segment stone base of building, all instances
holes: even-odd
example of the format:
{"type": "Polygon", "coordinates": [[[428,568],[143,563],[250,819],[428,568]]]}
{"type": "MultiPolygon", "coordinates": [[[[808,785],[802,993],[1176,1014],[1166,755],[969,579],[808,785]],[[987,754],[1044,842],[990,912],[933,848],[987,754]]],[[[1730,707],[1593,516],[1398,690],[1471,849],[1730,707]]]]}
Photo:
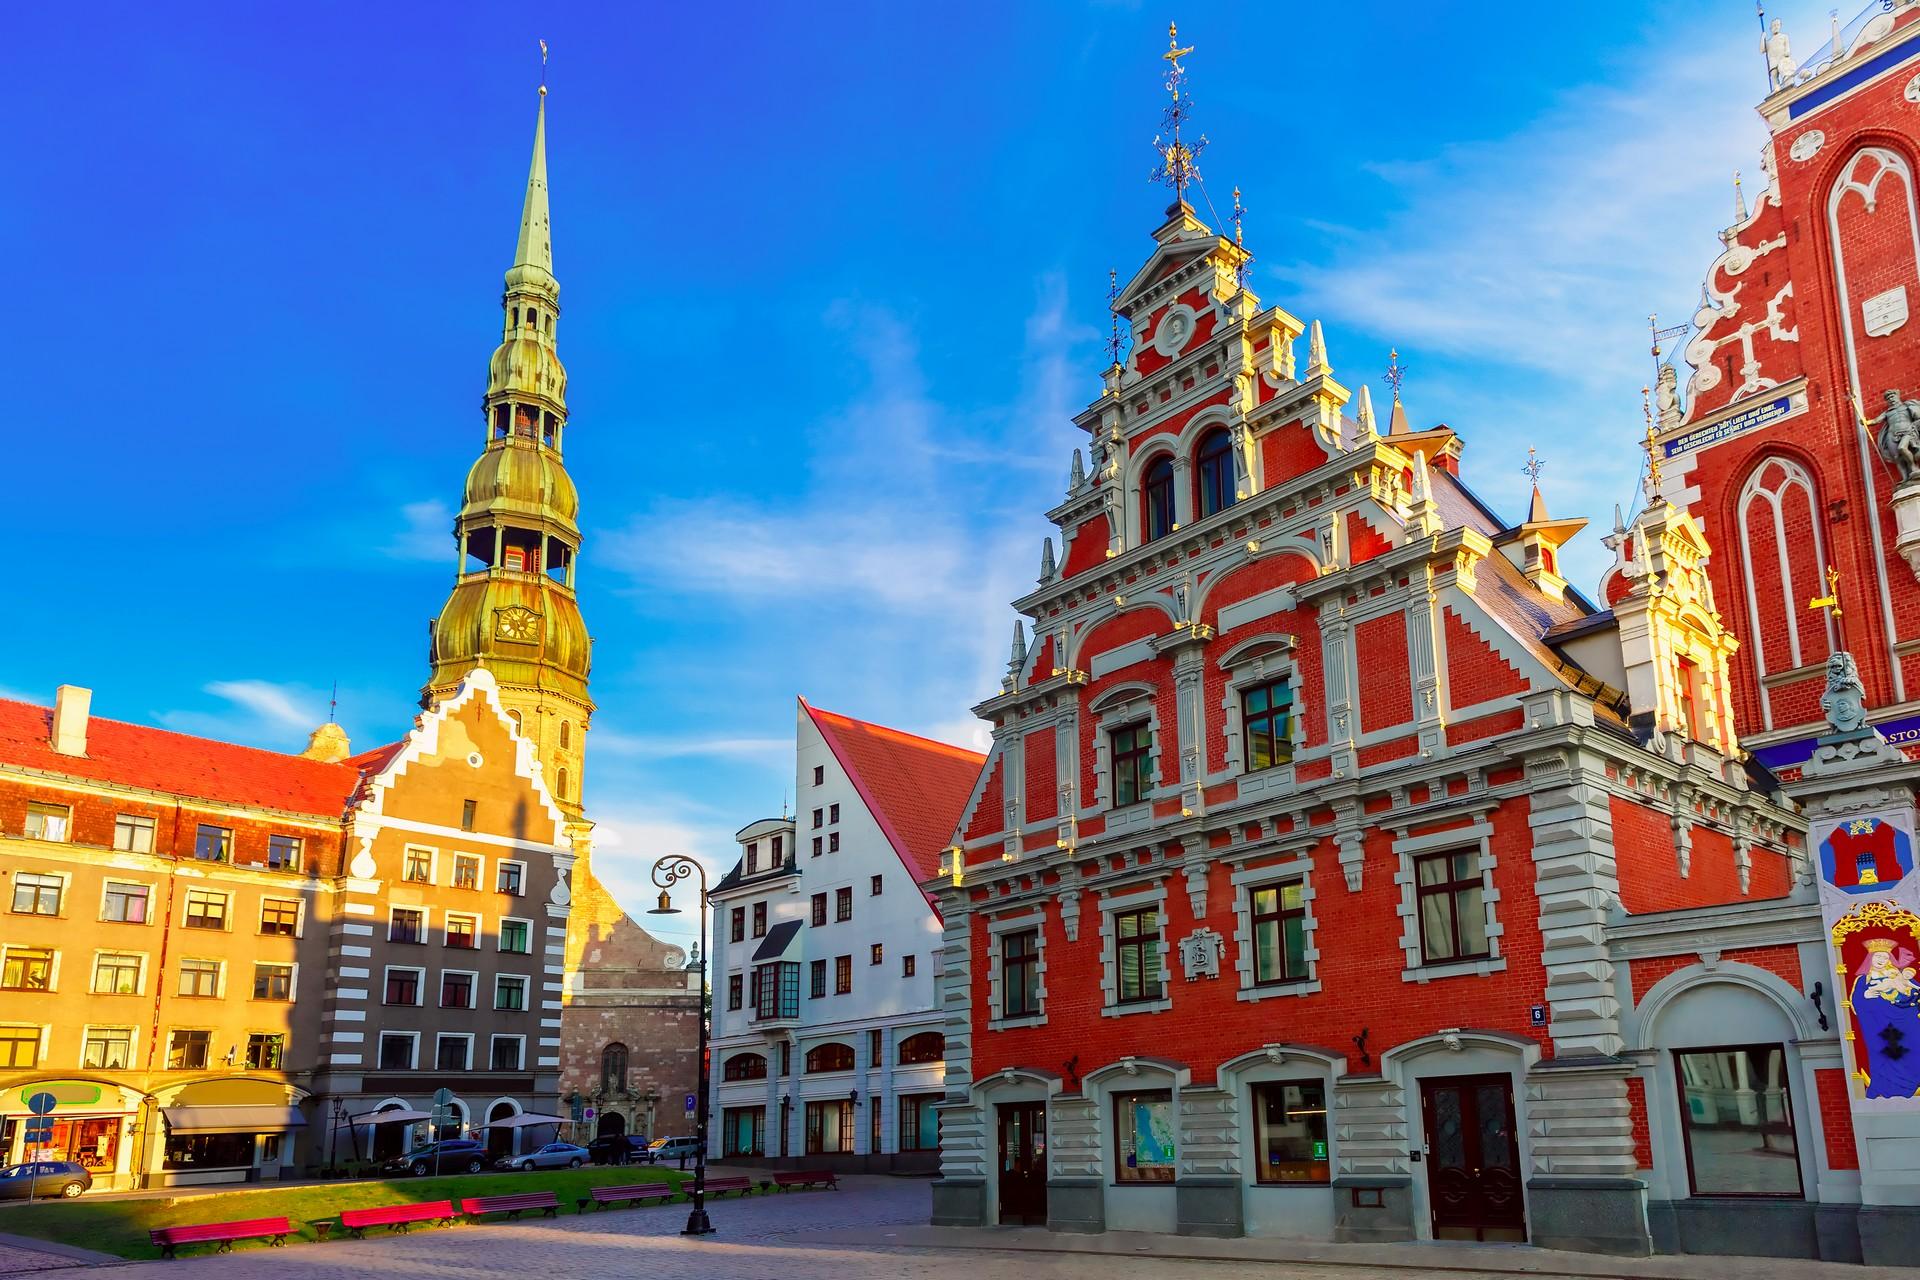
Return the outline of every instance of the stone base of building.
{"type": "Polygon", "coordinates": [[[1877,1266],[1920,1266],[1920,1206],[1864,1205],[1857,1210],[1857,1253],[1853,1259],[1877,1266]]]}
{"type": "Polygon", "coordinates": [[[1385,1243],[1409,1241],[1415,1238],[1412,1207],[1411,1179],[1403,1176],[1355,1176],[1335,1179],[1332,1184],[1336,1195],[1334,1239],[1338,1243],[1385,1243]]]}
{"type": "Polygon", "coordinates": [[[931,1187],[932,1197],[930,1223],[935,1226],[976,1227],[986,1225],[987,1196],[984,1182],[944,1178],[934,1182],[931,1187]]]}
{"type": "Polygon", "coordinates": [[[1829,1213],[1823,1232],[1820,1206],[1805,1201],[1722,1200],[1653,1201],[1647,1208],[1654,1248],[1661,1253],[1711,1254],[1818,1259],[1832,1257],[1823,1250],[1823,1237],[1835,1241],[1830,1247],[1837,1249],[1845,1231],[1834,1214],[1829,1213]]]}
{"type": "Polygon", "coordinates": [[[1056,1179],[1048,1181],[1048,1228],[1053,1231],[1083,1233],[1099,1233],[1105,1231],[1104,1184],[1098,1179],[1056,1179]]]}
{"type": "Polygon", "coordinates": [[[1184,1236],[1234,1238],[1245,1235],[1243,1211],[1243,1189],[1236,1178],[1188,1178],[1176,1183],[1176,1211],[1177,1233],[1184,1236]]]}
{"type": "Polygon", "coordinates": [[[1644,1183],[1634,1178],[1536,1178],[1527,1184],[1529,1232],[1530,1242],[1544,1248],[1629,1256],[1647,1256],[1653,1251],[1644,1183]]]}

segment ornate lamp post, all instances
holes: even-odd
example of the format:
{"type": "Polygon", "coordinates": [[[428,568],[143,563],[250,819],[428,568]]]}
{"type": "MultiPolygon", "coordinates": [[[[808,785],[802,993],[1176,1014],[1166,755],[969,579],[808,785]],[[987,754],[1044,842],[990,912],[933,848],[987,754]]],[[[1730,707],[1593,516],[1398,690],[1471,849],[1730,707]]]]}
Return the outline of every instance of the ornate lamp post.
{"type": "Polygon", "coordinates": [[[709,1076],[707,1069],[708,1028],[704,1005],[707,980],[706,944],[708,937],[708,888],[704,869],[690,857],[680,854],[671,854],[658,859],[652,869],[652,880],[660,889],[658,904],[649,914],[672,915],[680,913],[672,904],[669,889],[677,882],[690,876],[697,878],[699,889],[699,937],[695,948],[702,1006],[698,1027],[698,1068],[696,1134],[698,1144],[690,1213],[682,1234],[698,1235],[715,1233],[704,1204],[708,1136],[709,1076]]]}

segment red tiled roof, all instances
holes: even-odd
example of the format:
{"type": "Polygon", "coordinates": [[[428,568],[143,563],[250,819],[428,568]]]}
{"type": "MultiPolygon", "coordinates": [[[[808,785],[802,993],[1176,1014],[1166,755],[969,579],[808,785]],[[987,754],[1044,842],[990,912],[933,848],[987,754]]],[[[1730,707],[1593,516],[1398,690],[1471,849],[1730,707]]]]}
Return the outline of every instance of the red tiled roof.
{"type": "Polygon", "coordinates": [[[54,751],[51,745],[52,708],[0,698],[0,766],[15,766],[63,776],[218,802],[336,818],[342,814],[361,777],[361,764],[380,753],[370,751],[350,762],[330,763],[97,717],[88,718],[85,756],[70,756],[54,751]]]}
{"type": "Polygon", "coordinates": [[[940,852],[948,845],[984,764],[985,755],[809,706],[804,699],[800,701],[904,862],[920,881],[938,875],[940,852]]]}

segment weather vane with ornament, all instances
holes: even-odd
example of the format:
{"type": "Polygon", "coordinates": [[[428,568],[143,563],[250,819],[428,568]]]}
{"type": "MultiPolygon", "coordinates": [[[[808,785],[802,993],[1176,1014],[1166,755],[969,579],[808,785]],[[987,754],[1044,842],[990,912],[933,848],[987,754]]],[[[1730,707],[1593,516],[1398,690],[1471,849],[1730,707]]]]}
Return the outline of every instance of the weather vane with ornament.
{"type": "Polygon", "coordinates": [[[1193,51],[1193,47],[1179,47],[1176,24],[1169,23],[1169,50],[1161,56],[1169,65],[1165,84],[1170,100],[1164,111],[1161,133],[1155,136],[1154,145],[1162,159],[1152,176],[1175,190],[1177,204],[1184,201],[1187,186],[1199,180],[1197,160],[1209,141],[1204,134],[1192,145],[1182,139],[1182,128],[1190,115],[1191,100],[1185,89],[1186,71],[1180,60],[1193,51]]]}
{"type": "Polygon", "coordinates": [[[1538,457],[1535,447],[1529,445],[1527,460],[1522,469],[1523,473],[1527,475],[1532,485],[1537,488],[1540,475],[1546,464],[1543,460],[1538,457]]]}

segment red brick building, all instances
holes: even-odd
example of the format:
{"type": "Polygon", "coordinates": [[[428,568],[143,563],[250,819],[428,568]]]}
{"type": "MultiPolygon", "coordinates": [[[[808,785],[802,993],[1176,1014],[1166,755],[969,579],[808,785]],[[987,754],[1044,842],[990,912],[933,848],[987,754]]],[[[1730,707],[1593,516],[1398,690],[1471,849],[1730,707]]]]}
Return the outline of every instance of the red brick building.
{"type": "MultiPolygon", "coordinates": [[[[1801,815],[1741,743],[1787,725],[1815,737],[1826,641],[1777,668],[1771,636],[1747,637],[1760,593],[1734,569],[1739,507],[1677,479],[1667,424],[1641,509],[1608,538],[1619,556],[1596,606],[1560,576],[1559,550],[1586,522],[1553,518],[1539,491],[1521,520],[1496,515],[1464,483],[1458,433],[1416,425],[1396,395],[1383,432],[1369,398],[1337,382],[1318,332],[1246,288],[1246,250],[1177,202],[1114,308],[1133,340],[1077,423],[1089,434],[1090,466],[1076,452],[1036,590],[1013,603],[1027,619],[1001,692],[978,707],[995,740],[938,889],[946,932],[947,1081],[935,1221],[1359,1239],[1464,1238],[1636,1253],[1657,1249],[1911,1260],[1914,1236],[1899,1195],[1864,1209],[1840,1038],[1811,992],[1828,965],[1801,815]]],[[[1912,172],[1912,10],[1893,24],[1854,23],[1842,52],[1767,101],[1770,121],[1817,94],[1879,122],[1833,138],[1828,182],[1860,182],[1850,148],[1879,147],[1900,183],[1912,172]]],[[[1853,515],[1826,539],[1853,543],[1861,611],[1884,614],[1871,700],[1896,709],[1916,592],[1878,490],[1850,481],[1869,460],[1834,426],[1849,453],[1780,543],[1793,566],[1844,495],[1853,515]],[[1882,562],[1889,602],[1870,603],[1882,562]]],[[[1798,257],[1746,262],[1747,287],[1799,299],[1802,351],[1810,326],[1800,272],[1829,269],[1818,228],[1774,211],[1798,257]]],[[[1749,454],[1726,463],[1737,493],[1765,431],[1720,430],[1749,454]]],[[[1796,430],[1783,453],[1819,475],[1818,438],[1796,430]]],[[[1838,364],[1801,388],[1814,405],[1833,404],[1838,364]]],[[[1696,374],[1693,419],[1730,403],[1696,374]]],[[[1762,350],[1765,306],[1735,315],[1762,350]]],[[[1816,582],[1799,569],[1771,616],[1816,582]]],[[[1874,259],[1872,288],[1895,287],[1874,259]]],[[[1725,297],[1725,258],[1708,293],[1725,297]]]]}

